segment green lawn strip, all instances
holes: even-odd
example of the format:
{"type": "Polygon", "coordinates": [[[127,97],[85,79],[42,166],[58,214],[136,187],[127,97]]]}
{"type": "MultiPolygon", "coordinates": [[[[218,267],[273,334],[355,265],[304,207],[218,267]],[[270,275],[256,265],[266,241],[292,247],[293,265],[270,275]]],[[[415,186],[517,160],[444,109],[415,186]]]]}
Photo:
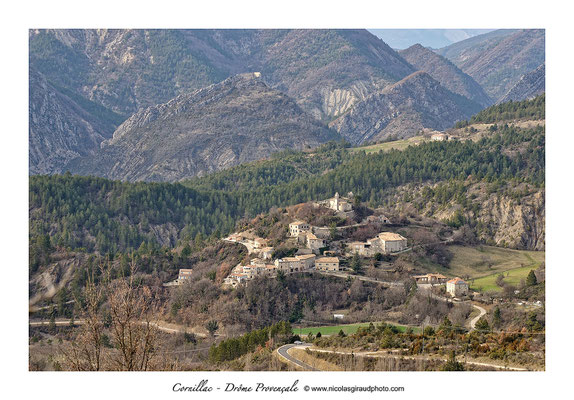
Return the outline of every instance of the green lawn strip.
{"type": "Polygon", "coordinates": [[[388,151],[392,149],[403,150],[409,146],[414,145],[417,141],[420,142],[424,139],[421,137],[415,137],[409,139],[387,142],[368,146],[364,146],[350,149],[353,152],[364,151],[368,153],[378,152],[382,150],[383,152],[388,151]]]}
{"type": "Polygon", "coordinates": [[[521,280],[526,278],[530,271],[537,268],[537,263],[532,265],[513,269],[505,271],[498,272],[490,275],[475,279],[471,283],[471,289],[478,291],[498,291],[502,290],[496,283],[497,276],[501,273],[504,275],[504,282],[510,284],[515,285],[519,284],[521,280]]]}
{"type": "Polygon", "coordinates": [[[453,257],[447,270],[437,271],[449,276],[470,276],[471,278],[478,279],[492,275],[496,277],[499,273],[521,268],[537,268],[544,260],[545,252],[518,250],[489,246],[479,246],[475,247],[454,245],[448,247],[448,250],[453,253],[453,257]]]}
{"type": "MultiPolygon", "coordinates": [[[[370,323],[368,322],[366,323],[346,324],[342,325],[330,326],[311,327],[297,328],[292,329],[295,334],[306,335],[310,333],[314,335],[321,331],[321,335],[337,335],[341,329],[346,334],[352,334],[356,332],[359,327],[368,327],[370,323]]],[[[401,332],[405,332],[408,326],[390,323],[394,326],[401,332]]],[[[413,326],[413,332],[417,333],[421,329],[413,326]]],[[[380,322],[373,322],[374,325],[380,324],[380,322]]]]}

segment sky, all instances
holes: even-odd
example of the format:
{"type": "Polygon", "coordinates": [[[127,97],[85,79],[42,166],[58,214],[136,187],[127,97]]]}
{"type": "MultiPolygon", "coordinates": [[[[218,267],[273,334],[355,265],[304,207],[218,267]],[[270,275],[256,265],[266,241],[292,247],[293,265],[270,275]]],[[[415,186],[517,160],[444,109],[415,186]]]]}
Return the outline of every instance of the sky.
{"type": "Polygon", "coordinates": [[[409,47],[414,44],[419,43],[425,47],[438,48],[444,47],[456,42],[481,34],[492,31],[494,29],[369,29],[369,31],[384,41],[390,46],[395,49],[404,49],[409,47]]]}

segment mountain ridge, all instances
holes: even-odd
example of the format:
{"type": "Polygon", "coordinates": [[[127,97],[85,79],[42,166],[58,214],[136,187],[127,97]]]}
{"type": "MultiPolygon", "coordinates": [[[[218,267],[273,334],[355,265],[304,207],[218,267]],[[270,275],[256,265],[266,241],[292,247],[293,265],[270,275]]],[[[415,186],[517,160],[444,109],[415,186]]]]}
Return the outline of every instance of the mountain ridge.
{"type": "Polygon", "coordinates": [[[166,103],[146,108],[135,114],[118,127],[111,139],[103,143],[101,150],[94,155],[86,158],[79,158],[69,163],[68,170],[81,174],[90,173],[108,178],[121,180],[176,181],[250,161],[268,157],[273,153],[288,148],[302,150],[338,138],[336,134],[304,112],[294,101],[284,94],[267,86],[260,78],[258,73],[235,75],[219,83],[178,96],[166,103]]]}

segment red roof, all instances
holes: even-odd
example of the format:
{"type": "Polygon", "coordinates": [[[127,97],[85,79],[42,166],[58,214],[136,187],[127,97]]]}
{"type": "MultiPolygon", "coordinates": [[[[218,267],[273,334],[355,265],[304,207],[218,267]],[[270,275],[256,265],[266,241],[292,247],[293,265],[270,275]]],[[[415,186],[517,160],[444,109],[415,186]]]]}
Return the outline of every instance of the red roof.
{"type": "Polygon", "coordinates": [[[446,283],[457,284],[468,284],[465,281],[460,278],[456,277],[456,278],[450,280],[446,283]]]}

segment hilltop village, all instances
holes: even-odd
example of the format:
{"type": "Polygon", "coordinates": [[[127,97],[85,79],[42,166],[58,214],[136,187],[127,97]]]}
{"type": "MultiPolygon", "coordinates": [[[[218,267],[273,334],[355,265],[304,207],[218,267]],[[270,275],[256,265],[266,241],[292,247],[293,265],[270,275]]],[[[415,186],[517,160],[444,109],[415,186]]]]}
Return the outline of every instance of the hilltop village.
{"type": "MultiPolygon", "coordinates": [[[[390,232],[382,232],[377,236],[368,240],[364,243],[354,242],[349,246],[341,246],[340,242],[335,240],[337,231],[361,225],[361,223],[340,227],[314,226],[303,220],[296,220],[288,224],[288,238],[285,243],[292,249],[297,249],[294,255],[274,258],[275,248],[267,246],[266,238],[254,237],[248,232],[237,233],[229,236],[226,240],[244,244],[255,257],[251,259],[248,265],[237,265],[225,280],[224,285],[235,286],[240,283],[254,278],[259,275],[276,276],[280,272],[286,274],[309,271],[339,271],[341,267],[341,258],[349,257],[356,253],[362,256],[372,255],[376,253],[387,254],[403,251],[407,248],[407,239],[398,234],[390,232]]],[[[333,198],[313,203],[313,208],[326,208],[334,211],[336,216],[342,219],[347,219],[354,216],[353,204],[354,198],[353,192],[344,197],[336,193],[333,198]]],[[[369,217],[365,223],[376,220],[384,224],[388,219],[382,216],[369,217]]]]}
{"type": "MultiPolygon", "coordinates": [[[[303,219],[294,219],[284,226],[285,236],[281,239],[272,239],[258,235],[253,228],[232,234],[222,240],[227,242],[241,244],[248,250],[248,260],[237,264],[223,280],[222,286],[231,288],[247,283],[257,277],[275,278],[280,274],[293,274],[305,272],[329,273],[343,275],[356,272],[351,264],[358,259],[370,259],[379,260],[410,251],[409,240],[400,234],[391,230],[397,226],[378,210],[372,211],[361,205],[359,199],[350,192],[345,197],[337,193],[331,198],[306,204],[312,211],[309,219],[317,219],[315,215],[327,213],[331,218],[347,224],[337,225],[313,224],[303,219]],[[361,227],[369,232],[375,229],[374,234],[362,241],[349,239],[347,231],[355,231],[361,227]]],[[[411,275],[418,285],[442,285],[446,283],[446,292],[455,298],[468,294],[468,284],[458,277],[449,281],[444,275],[433,273],[423,275],[411,275]]],[[[181,269],[175,284],[181,284],[191,277],[192,269],[181,269]]]]}

